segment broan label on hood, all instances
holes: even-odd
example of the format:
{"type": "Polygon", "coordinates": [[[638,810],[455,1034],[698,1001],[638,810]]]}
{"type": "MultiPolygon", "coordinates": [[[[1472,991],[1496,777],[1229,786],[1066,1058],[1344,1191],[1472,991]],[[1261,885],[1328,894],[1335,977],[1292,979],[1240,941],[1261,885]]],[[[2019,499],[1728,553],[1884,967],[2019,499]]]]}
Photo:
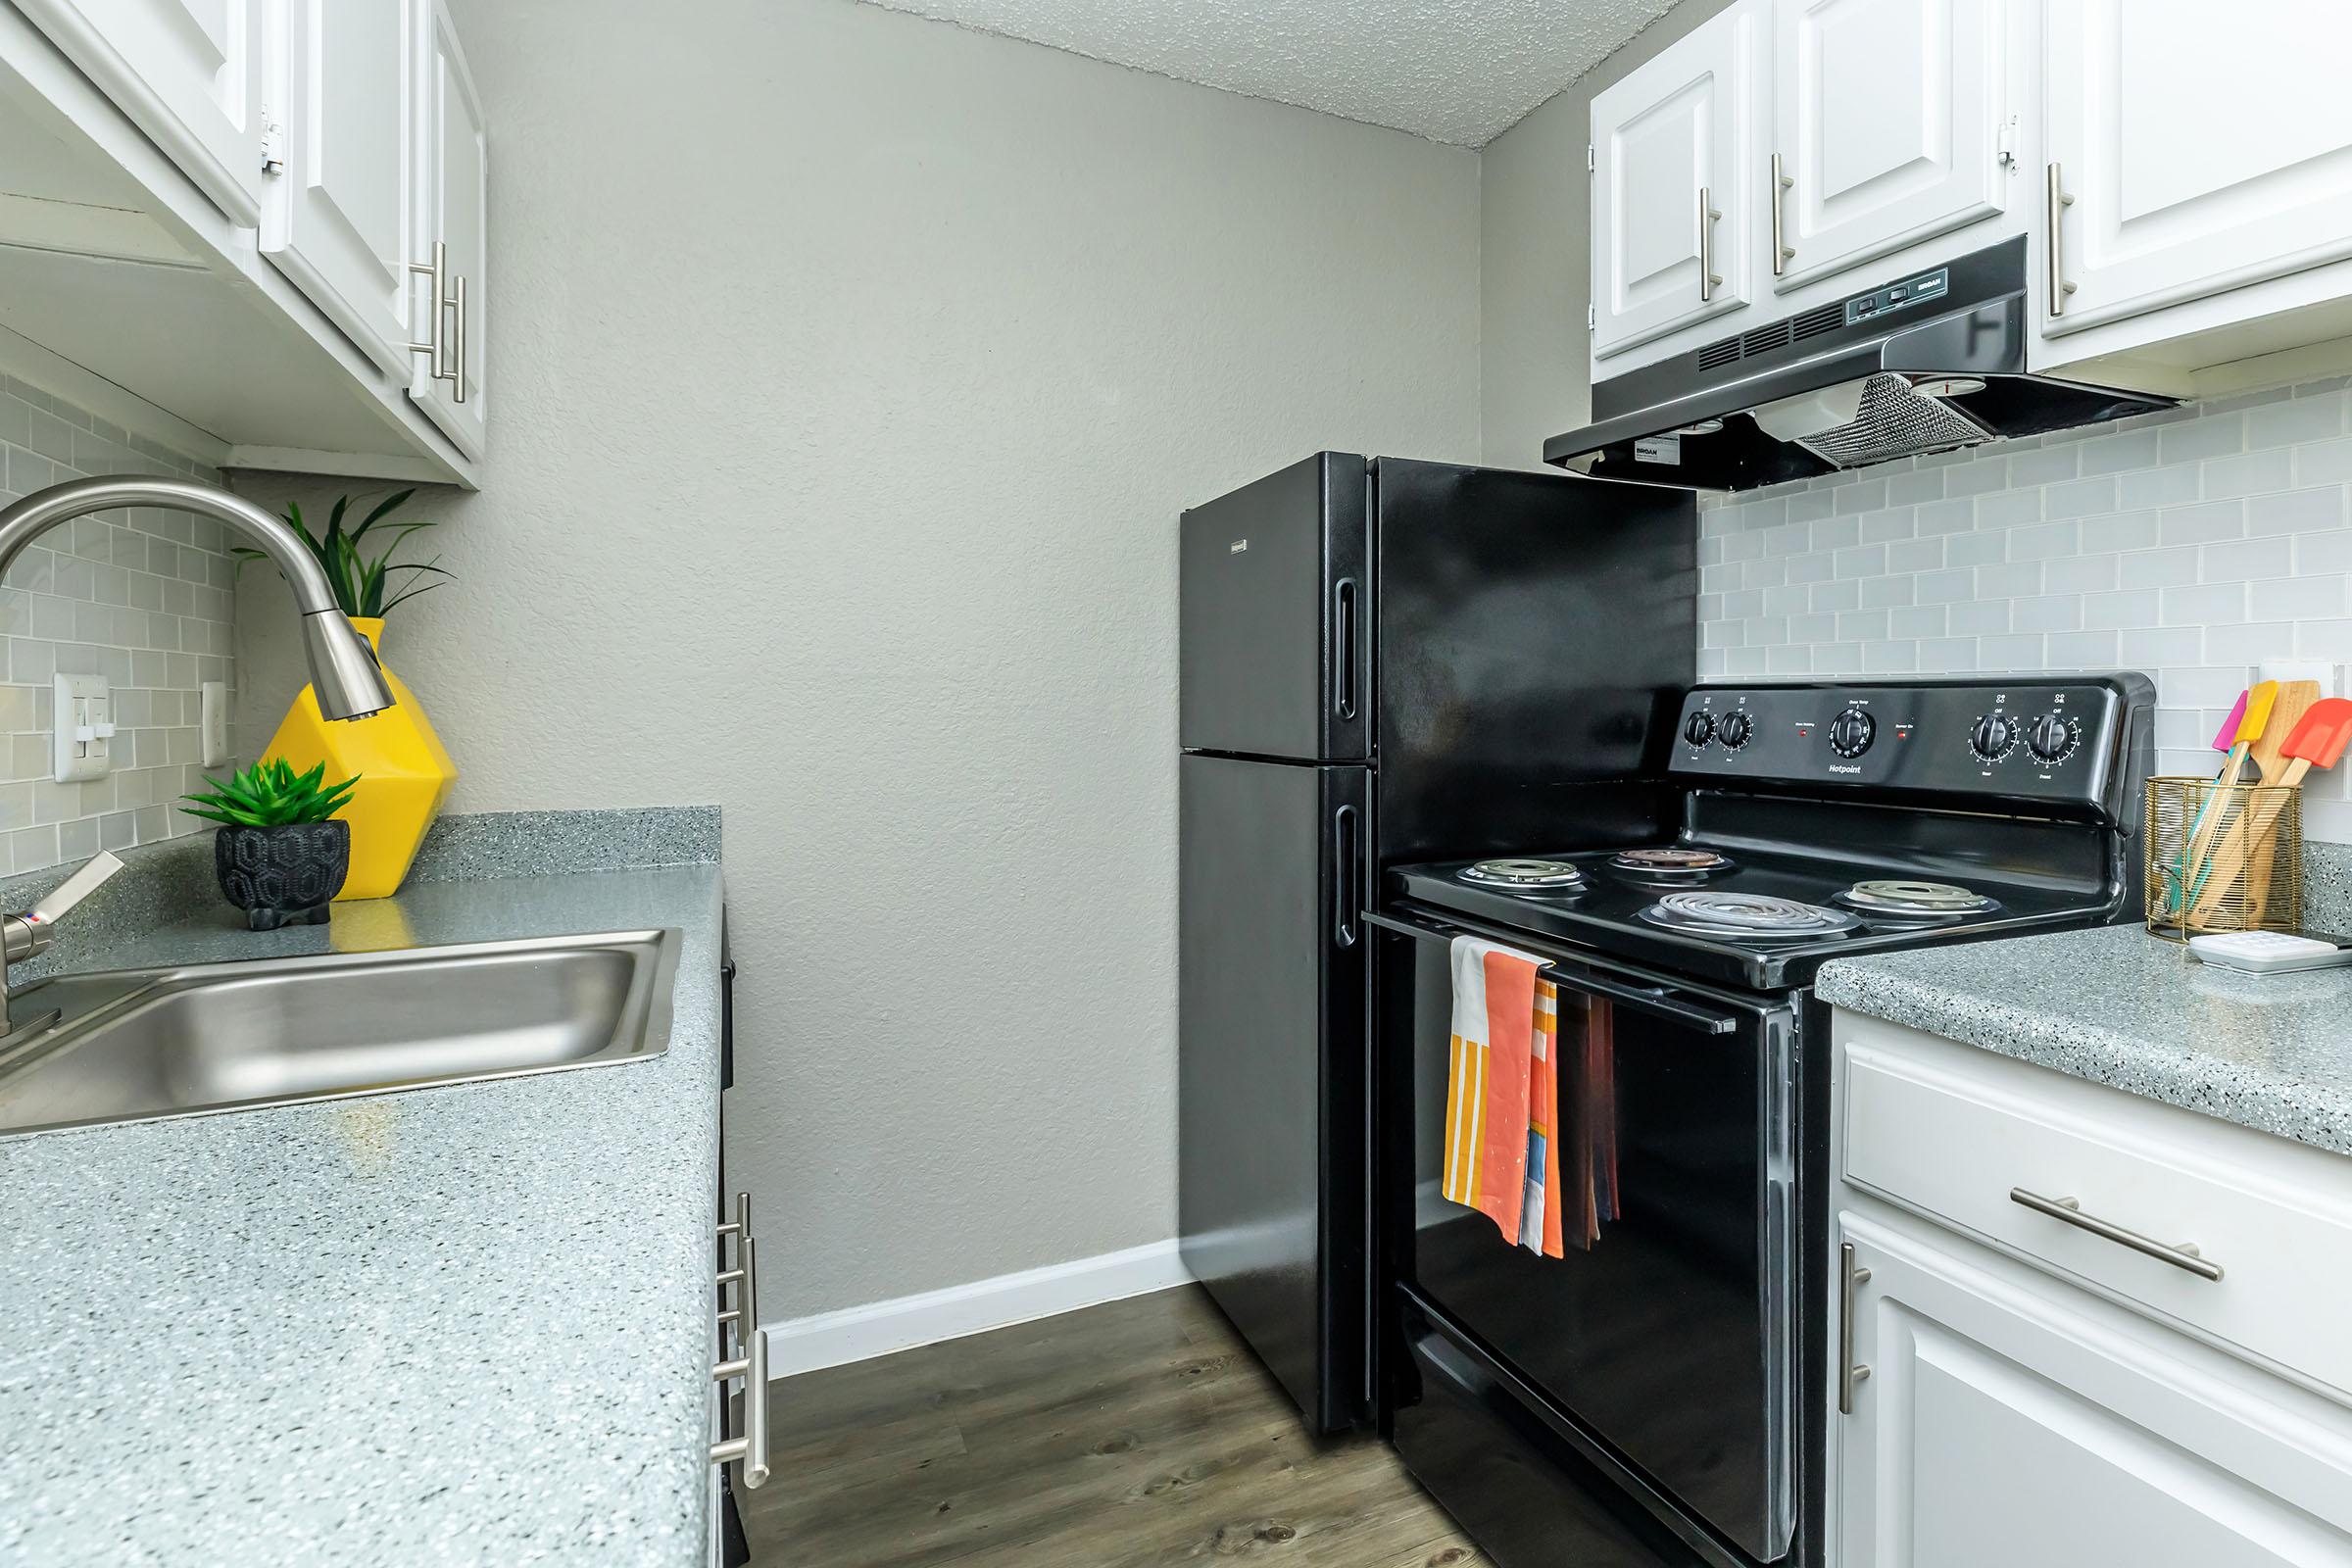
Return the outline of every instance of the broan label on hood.
{"type": "Polygon", "coordinates": [[[1634,458],[1639,462],[1679,466],[1682,461],[1681,448],[1682,436],[1678,433],[1639,438],[1634,445],[1634,458]]]}

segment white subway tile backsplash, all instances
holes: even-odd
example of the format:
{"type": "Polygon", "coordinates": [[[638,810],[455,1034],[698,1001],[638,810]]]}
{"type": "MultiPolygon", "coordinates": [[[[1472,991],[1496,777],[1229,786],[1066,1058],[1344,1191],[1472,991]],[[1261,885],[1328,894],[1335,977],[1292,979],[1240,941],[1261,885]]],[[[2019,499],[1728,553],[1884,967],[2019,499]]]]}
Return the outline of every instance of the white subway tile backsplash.
{"type": "MultiPolygon", "coordinates": [[[[97,852],[202,830],[207,825],[171,808],[182,793],[200,785],[197,691],[203,680],[232,681],[233,563],[219,525],[187,514],[139,509],[83,519],[57,529],[23,555],[0,587],[0,865],[18,873],[97,852]],[[115,771],[83,784],[56,785],[51,775],[52,676],[61,671],[106,675],[115,691],[121,734],[115,771]]],[[[0,503],[63,480],[97,473],[165,472],[218,482],[219,475],[16,379],[0,377],[0,503]]]]}
{"type": "Polygon", "coordinates": [[[2043,515],[2052,520],[2091,516],[2117,511],[2117,482],[2111,477],[2095,477],[2051,485],[2044,496],[2043,515]]]}
{"type": "Polygon", "coordinates": [[[2352,439],[2332,439],[2295,448],[2293,469],[2296,480],[2305,484],[2340,482],[2352,478],[2352,439]]]}
{"type": "Polygon", "coordinates": [[[1976,599],[1947,606],[1947,629],[1954,635],[1977,636],[2009,632],[2012,628],[2013,602],[2006,599],[1976,599]]]}
{"type": "Polygon", "coordinates": [[[1943,542],[1942,559],[1947,565],[1958,567],[1979,565],[2003,561],[2006,557],[2009,536],[2004,531],[1992,530],[1950,535],[1943,542]]]}
{"type": "Polygon", "coordinates": [[[2238,622],[2245,618],[2245,589],[2243,583],[2220,583],[2162,590],[2160,619],[2163,624],[2211,626],[2238,622]]]}
{"type": "Polygon", "coordinates": [[[2227,544],[2203,546],[2199,553],[2198,576],[2205,582],[2242,581],[2287,574],[2292,568],[2291,541],[2284,537],[2269,537],[2227,544]]]}
{"type": "Polygon", "coordinates": [[[2012,623],[2015,630],[2022,632],[2073,631],[2082,628],[2083,609],[2082,596],[2075,594],[2057,594],[2023,598],[2014,601],[2012,608],[2012,623]]]}
{"type": "Polygon", "coordinates": [[[2290,534],[2345,524],[2344,491],[2341,486],[2323,486],[2249,497],[2246,503],[2247,532],[2254,535],[2290,534]]]}
{"type": "Polygon", "coordinates": [[[2211,768],[2208,740],[2262,660],[2288,656],[2352,664],[2352,391],[2338,381],[2157,415],[2124,424],[1928,458],[1821,484],[1728,498],[1703,513],[1703,536],[1721,540],[1721,562],[1774,560],[1778,569],[1739,582],[1703,573],[1701,674],[1717,678],[1791,673],[1845,677],[2101,667],[2142,669],[2158,682],[2160,765],[2211,768]]]}
{"type": "Polygon", "coordinates": [[[2243,416],[2236,413],[2213,413],[2202,416],[2162,426],[2159,436],[2159,463],[2169,465],[2232,454],[2243,449],[2243,416]]]}
{"type": "Polygon", "coordinates": [[[1945,563],[1945,547],[1941,537],[1891,541],[1887,547],[1888,571],[1897,573],[1933,570],[1945,563]]]}
{"type": "Polygon", "coordinates": [[[2070,558],[2049,560],[2044,564],[2044,588],[2049,593],[2094,593],[2118,587],[2120,558],[2113,555],[2079,555],[2070,558]]]}
{"type": "Polygon", "coordinates": [[[2159,515],[2159,542],[2167,546],[2207,543],[2239,537],[2244,533],[2244,507],[2239,501],[2227,500],[2166,510],[2159,515]]]}

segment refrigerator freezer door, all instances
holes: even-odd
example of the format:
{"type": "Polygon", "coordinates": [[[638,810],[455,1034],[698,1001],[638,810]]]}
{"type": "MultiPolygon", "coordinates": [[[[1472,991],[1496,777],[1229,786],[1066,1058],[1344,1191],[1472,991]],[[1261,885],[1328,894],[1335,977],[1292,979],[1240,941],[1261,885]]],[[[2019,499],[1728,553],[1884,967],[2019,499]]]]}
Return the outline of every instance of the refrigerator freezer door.
{"type": "Polygon", "coordinates": [[[1653,802],[1614,782],[1661,775],[1683,694],[1696,678],[1696,511],[1690,492],[1647,485],[1382,459],[1374,465],[1378,521],[1377,642],[1380,863],[1618,843],[1642,835],[1653,802]]]}
{"type": "Polygon", "coordinates": [[[1362,457],[1325,452],[1184,514],[1181,524],[1180,739],[1184,750],[1311,760],[1361,760],[1370,755],[1370,676],[1367,467],[1362,457]]]}
{"type": "Polygon", "coordinates": [[[1357,917],[1363,898],[1365,770],[1187,756],[1180,762],[1180,1235],[1184,1261],[1318,1430],[1338,1430],[1363,1419],[1369,1404],[1364,991],[1366,939],[1357,917]]]}

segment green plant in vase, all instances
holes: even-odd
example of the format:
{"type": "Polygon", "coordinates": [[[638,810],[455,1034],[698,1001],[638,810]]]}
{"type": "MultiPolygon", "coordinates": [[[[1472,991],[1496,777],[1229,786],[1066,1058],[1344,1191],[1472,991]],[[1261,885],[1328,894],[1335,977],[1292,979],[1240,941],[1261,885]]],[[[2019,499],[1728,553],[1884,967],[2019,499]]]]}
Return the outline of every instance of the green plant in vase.
{"type": "Polygon", "coordinates": [[[349,874],[350,826],[335,815],[349,801],[358,776],[327,785],[323,762],[300,774],[282,758],[265,760],[223,779],[207,777],[208,790],[183,796],[182,811],[221,825],[215,837],[215,870],[224,898],[246,913],[251,930],[270,930],[289,923],[322,923],[328,918],[329,905],[349,874]]]}
{"type": "MultiPolygon", "coordinates": [[[[380,619],[399,604],[438,586],[451,575],[438,565],[439,557],[424,563],[393,561],[394,554],[410,536],[437,525],[435,519],[387,523],[385,519],[416,495],[414,487],[390,494],[372,508],[357,525],[347,529],[344,523],[355,499],[347,493],[333,504],[324,534],[313,534],[298,504],[288,504],[284,518],[306,542],[324,573],[346,617],[380,619]]],[[[242,562],[268,559],[263,551],[238,546],[233,552],[242,562]]]]}

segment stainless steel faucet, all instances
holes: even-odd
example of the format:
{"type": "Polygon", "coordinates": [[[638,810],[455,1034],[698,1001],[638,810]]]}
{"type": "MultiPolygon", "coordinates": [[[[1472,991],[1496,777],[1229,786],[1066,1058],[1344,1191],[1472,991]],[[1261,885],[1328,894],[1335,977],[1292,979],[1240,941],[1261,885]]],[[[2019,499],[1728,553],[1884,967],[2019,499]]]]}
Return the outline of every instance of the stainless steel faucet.
{"type": "Polygon", "coordinates": [[[200,514],[227,524],[264,552],[290,584],[301,615],[304,647],[320,711],[328,719],[354,719],[395,706],[371,650],[346,619],[316,558],[287,523],[228,491],[196,481],[163,477],[100,476],[64,482],[36,492],[0,511],[0,577],[34,539],[56,525],[88,514],[127,507],[148,507],[200,514]]]}
{"type": "MultiPolygon", "coordinates": [[[[6,966],[27,960],[47,951],[52,941],[51,927],[104,882],[123,868],[123,862],[109,852],[100,852],[26,911],[0,915],[0,945],[6,966]]],[[[12,1032],[8,1004],[13,994],[0,974],[0,1039],[12,1032]]],[[[53,1010],[27,1022],[26,1027],[39,1028],[58,1020],[59,1013],[53,1010]]]]}

